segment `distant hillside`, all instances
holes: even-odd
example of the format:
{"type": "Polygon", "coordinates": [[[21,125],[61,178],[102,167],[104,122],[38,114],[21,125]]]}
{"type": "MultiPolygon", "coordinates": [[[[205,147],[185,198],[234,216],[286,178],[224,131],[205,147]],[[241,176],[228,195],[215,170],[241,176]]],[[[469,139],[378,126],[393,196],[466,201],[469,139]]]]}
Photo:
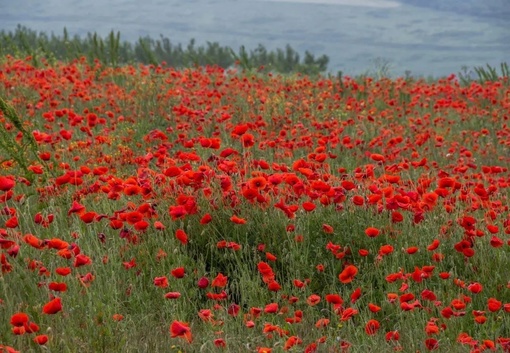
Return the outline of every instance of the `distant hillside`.
{"type": "Polygon", "coordinates": [[[495,19],[510,21],[510,0],[447,0],[449,1],[441,0],[429,0],[425,1],[421,0],[399,0],[401,3],[418,7],[423,7],[443,11],[452,12],[465,15],[495,19]]]}

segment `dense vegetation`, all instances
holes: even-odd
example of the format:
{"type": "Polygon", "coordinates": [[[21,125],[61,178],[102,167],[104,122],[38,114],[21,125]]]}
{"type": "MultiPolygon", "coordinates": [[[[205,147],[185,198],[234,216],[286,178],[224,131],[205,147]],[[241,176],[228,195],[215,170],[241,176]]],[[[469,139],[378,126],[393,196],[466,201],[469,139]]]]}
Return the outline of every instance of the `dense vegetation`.
{"type": "Polygon", "coordinates": [[[0,39],[2,43],[0,47],[0,55],[15,54],[19,56],[31,56],[36,64],[39,58],[43,57],[47,59],[69,61],[85,56],[91,64],[94,60],[98,60],[102,63],[115,66],[132,63],[140,63],[156,65],[163,62],[170,66],[179,68],[208,65],[217,65],[224,68],[232,67],[236,63],[245,69],[256,69],[280,73],[301,72],[307,74],[325,73],[329,59],[325,54],[317,58],[311,53],[306,51],[303,57],[288,45],[284,49],[268,50],[261,44],[253,50],[249,51],[242,46],[236,53],[232,48],[222,46],[216,42],[209,42],[204,46],[197,46],[194,40],[190,41],[187,46],[172,43],[169,38],[162,36],[158,40],[147,37],[140,38],[136,43],[121,40],[119,32],[112,32],[103,39],[95,33],[89,33],[84,39],[77,35],[71,37],[65,28],[62,35],[40,33],[19,25],[14,31],[0,31],[0,39]]]}

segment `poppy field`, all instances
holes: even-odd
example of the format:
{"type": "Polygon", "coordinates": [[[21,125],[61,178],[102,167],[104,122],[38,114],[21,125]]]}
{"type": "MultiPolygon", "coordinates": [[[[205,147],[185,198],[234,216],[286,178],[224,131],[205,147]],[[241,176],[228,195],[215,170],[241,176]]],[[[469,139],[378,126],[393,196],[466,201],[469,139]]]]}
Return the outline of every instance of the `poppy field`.
{"type": "Polygon", "coordinates": [[[79,60],[34,65],[31,60],[6,56],[0,60],[0,352],[307,352],[491,352],[510,352],[510,127],[510,84],[507,76],[494,81],[460,84],[455,75],[432,81],[410,78],[330,77],[275,74],[207,66],[177,70],[163,65],[129,65],[115,67],[79,60]]]}

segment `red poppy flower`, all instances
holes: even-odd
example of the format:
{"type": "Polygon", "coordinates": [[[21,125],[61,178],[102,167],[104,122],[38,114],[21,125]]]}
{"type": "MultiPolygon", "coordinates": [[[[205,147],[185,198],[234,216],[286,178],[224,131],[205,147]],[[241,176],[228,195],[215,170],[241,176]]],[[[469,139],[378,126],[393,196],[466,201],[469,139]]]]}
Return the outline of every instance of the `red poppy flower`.
{"type": "Polygon", "coordinates": [[[265,283],[268,283],[273,280],[275,276],[273,271],[271,267],[266,263],[261,261],[261,262],[258,263],[257,267],[259,272],[262,276],[265,283]]]}
{"type": "Polygon", "coordinates": [[[129,212],[123,215],[124,216],[122,219],[126,218],[125,219],[126,221],[131,224],[134,224],[142,220],[143,219],[143,215],[142,213],[137,211],[132,211],[134,212],[129,212]]]}
{"type": "Polygon", "coordinates": [[[386,341],[393,341],[391,340],[397,341],[401,338],[400,337],[399,331],[395,330],[396,331],[390,331],[386,333],[385,338],[386,341]]]}
{"type": "Polygon", "coordinates": [[[14,216],[10,218],[5,222],[5,227],[8,228],[14,228],[18,227],[19,224],[18,219],[16,216],[14,216]]]}
{"type": "Polygon", "coordinates": [[[188,213],[185,207],[181,205],[177,205],[179,206],[170,206],[169,209],[169,215],[171,216],[172,220],[175,220],[184,218],[188,213]]]}
{"type": "Polygon", "coordinates": [[[49,289],[58,292],[64,292],[67,290],[67,286],[66,283],[58,282],[51,282],[48,286],[49,289]]]}
{"type": "Polygon", "coordinates": [[[479,283],[476,282],[472,283],[467,287],[469,291],[475,294],[476,294],[480,293],[483,289],[483,286],[479,283]]]}
{"type": "Polygon", "coordinates": [[[331,226],[327,224],[323,224],[322,228],[325,233],[328,234],[332,234],[334,232],[334,228],[331,226]]]}
{"type": "Polygon", "coordinates": [[[148,228],[150,224],[147,221],[143,220],[142,221],[136,222],[133,226],[135,230],[140,231],[144,231],[148,228]]]}
{"type": "Polygon", "coordinates": [[[328,326],[330,322],[330,320],[326,318],[320,318],[315,324],[316,327],[319,328],[323,328],[328,326]]]}
{"type": "Polygon", "coordinates": [[[350,300],[351,298],[351,303],[353,304],[361,297],[362,293],[361,288],[359,288],[359,287],[355,289],[351,295],[350,300]]]}
{"type": "Polygon", "coordinates": [[[273,280],[268,283],[268,287],[269,291],[278,292],[281,288],[280,284],[273,280]]]}
{"type": "Polygon", "coordinates": [[[495,225],[489,225],[491,224],[487,225],[487,227],[488,231],[492,234],[496,234],[499,233],[499,227],[495,225]]]}
{"type": "Polygon", "coordinates": [[[0,191],[8,191],[14,188],[15,184],[16,184],[13,178],[2,176],[0,176],[0,191]]]}
{"type": "Polygon", "coordinates": [[[372,319],[368,321],[365,326],[365,331],[368,335],[372,335],[376,334],[380,327],[380,323],[376,320],[374,319],[372,319]]]}
{"type": "Polygon", "coordinates": [[[464,216],[458,220],[458,222],[463,228],[467,230],[474,229],[475,226],[477,222],[476,219],[470,216],[464,216]]]}
{"type": "Polygon", "coordinates": [[[433,320],[435,319],[433,319],[427,323],[425,329],[426,334],[429,336],[437,334],[440,330],[439,328],[433,320]]]}
{"type": "Polygon", "coordinates": [[[358,268],[353,265],[349,265],[344,268],[344,269],[339,275],[338,277],[340,281],[341,282],[345,284],[352,282],[354,278],[358,272],[358,268]]]}
{"type": "Polygon", "coordinates": [[[184,230],[180,229],[177,229],[176,234],[175,232],[175,237],[184,245],[186,245],[188,242],[188,237],[184,230]]]}
{"type": "Polygon", "coordinates": [[[209,283],[209,279],[206,277],[202,277],[198,280],[197,284],[200,289],[204,289],[208,287],[209,283]]]}
{"type": "Polygon", "coordinates": [[[318,304],[321,300],[321,297],[315,294],[311,294],[307,299],[307,304],[310,306],[314,306],[318,304]]]}
{"type": "Polygon", "coordinates": [[[166,228],[163,223],[159,221],[155,221],[153,225],[156,230],[164,230],[166,228]]]}
{"type": "Polygon", "coordinates": [[[398,223],[402,222],[404,218],[402,214],[401,213],[397,211],[393,211],[391,214],[391,219],[393,223],[398,223]]]}
{"type": "Polygon", "coordinates": [[[266,178],[265,178],[261,176],[250,179],[248,182],[248,184],[251,190],[252,189],[260,190],[264,189],[267,184],[267,182],[266,178]]]}
{"type": "Polygon", "coordinates": [[[394,249],[393,246],[389,245],[382,245],[379,251],[379,255],[384,256],[392,253],[394,249]]]}
{"type": "Polygon", "coordinates": [[[294,278],[293,283],[296,288],[301,288],[305,287],[306,284],[300,280],[296,279],[295,280],[294,278]]]}
{"type": "Polygon", "coordinates": [[[166,293],[164,297],[167,299],[178,299],[181,295],[181,293],[177,292],[170,292],[166,293]]]}
{"type": "Polygon", "coordinates": [[[176,278],[183,278],[185,275],[185,268],[183,267],[179,267],[172,270],[171,271],[171,275],[176,278]]]}
{"type": "Polygon", "coordinates": [[[200,224],[204,225],[210,223],[212,221],[212,217],[209,213],[205,214],[202,218],[201,217],[200,224]]]}
{"type": "Polygon", "coordinates": [[[348,191],[353,189],[357,186],[354,183],[354,182],[347,180],[343,180],[341,183],[342,188],[343,188],[348,191]]]}
{"type": "Polygon", "coordinates": [[[165,276],[160,276],[162,277],[158,277],[154,278],[153,282],[155,286],[159,287],[164,288],[168,287],[168,278],[165,276]]]}
{"type": "Polygon", "coordinates": [[[265,306],[264,312],[267,313],[277,313],[279,308],[277,303],[270,303],[265,306]]]}
{"type": "Polygon", "coordinates": [[[253,135],[249,133],[246,133],[241,136],[241,140],[244,148],[252,147],[255,143],[254,137],[253,135]]]}
{"type": "Polygon", "coordinates": [[[290,336],[285,343],[284,348],[283,348],[285,351],[290,349],[296,345],[298,345],[302,343],[302,340],[297,336],[290,336]]]}
{"type": "Polygon", "coordinates": [[[341,313],[341,317],[340,320],[343,321],[347,321],[355,315],[359,314],[358,313],[358,310],[351,308],[347,308],[341,313]]]}
{"type": "Polygon", "coordinates": [[[442,279],[449,279],[450,277],[450,273],[446,272],[441,272],[440,274],[439,272],[439,277],[442,279]]]}
{"type": "Polygon", "coordinates": [[[70,244],[67,242],[57,238],[52,238],[54,239],[47,240],[45,241],[48,248],[54,249],[61,250],[69,248],[70,244]]]}
{"type": "Polygon", "coordinates": [[[435,301],[437,298],[434,292],[428,289],[424,289],[421,293],[421,295],[422,299],[426,300],[435,301]]]}
{"type": "Polygon", "coordinates": [[[428,350],[434,350],[439,348],[439,344],[437,340],[432,338],[429,338],[425,340],[425,345],[428,350]]]}
{"type": "Polygon", "coordinates": [[[16,313],[11,316],[10,324],[14,326],[24,326],[27,322],[28,324],[29,319],[28,315],[24,313],[20,312],[21,313],[16,313]]]}
{"type": "Polygon", "coordinates": [[[220,339],[215,339],[213,342],[216,347],[225,348],[227,344],[226,343],[224,339],[218,338],[220,339]]]}
{"type": "Polygon", "coordinates": [[[343,305],[343,300],[340,295],[336,294],[327,294],[325,297],[325,298],[328,303],[341,305],[342,303],[343,305]]]}
{"type": "Polygon", "coordinates": [[[238,224],[245,224],[246,222],[246,220],[242,218],[238,217],[234,215],[230,219],[233,223],[238,224]]]}
{"type": "Polygon", "coordinates": [[[76,201],[73,201],[71,208],[68,211],[68,215],[70,215],[72,213],[77,213],[79,214],[85,211],[85,206],[84,206],[80,204],[76,201]]]}
{"type": "Polygon", "coordinates": [[[28,333],[34,333],[39,332],[40,328],[37,324],[33,322],[29,322],[29,323],[24,325],[27,334],[28,333]]]}
{"type": "Polygon", "coordinates": [[[316,207],[316,205],[314,203],[310,202],[303,202],[302,206],[305,211],[309,212],[313,211],[316,207]]]}
{"type": "Polygon", "coordinates": [[[49,302],[43,306],[43,313],[46,314],[55,314],[62,310],[61,298],[59,298],[57,297],[49,302]]]}
{"type": "Polygon", "coordinates": [[[476,315],[474,319],[475,323],[479,324],[483,324],[487,321],[487,317],[483,315],[478,315],[477,317],[476,315]]]}
{"type": "Polygon", "coordinates": [[[495,312],[501,309],[502,305],[502,302],[494,298],[489,298],[487,302],[488,307],[489,311],[494,312],[495,312]]]}
{"type": "Polygon", "coordinates": [[[439,240],[435,239],[434,239],[432,243],[427,247],[427,250],[432,251],[437,249],[440,244],[439,240]]]}
{"type": "Polygon", "coordinates": [[[365,234],[369,237],[377,237],[380,233],[379,229],[378,229],[374,227],[369,227],[365,230],[365,234]]]}
{"type": "Polygon", "coordinates": [[[213,315],[210,309],[201,309],[198,313],[198,315],[201,320],[205,322],[211,322],[213,319],[213,315]]]}
{"type": "Polygon", "coordinates": [[[31,234],[26,234],[23,238],[24,242],[37,249],[39,249],[43,247],[43,241],[35,236],[31,234]]]}
{"type": "Polygon", "coordinates": [[[257,349],[257,353],[272,353],[272,348],[264,347],[258,347],[257,349]]]}
{"type": "Polygon", "coordinates": [[[121,314],[115,313],[117,314],[113,314],[112,316],[112,320],[115,321],[122,321],[124,318],[125,317],[121,314]]]}
{"type": "Polygon", "coordinates": [[[191,343],[192,341],[192,335],[191,330],[188,324],[184,322],[177,321],[173,321],[170,326],[169,330],[172,338],[176,338],[177,337],[185,339],[187,342],[191,343]]]}
{"type": "Polygon", "coordinates": [[[35,342],[40,345],[43,345],[47,343],[48,341],[48,336],[43,334],[44,335],[39,335],[34,338],[34,342],[35,342]]]}
{"type": "Polygon", "coordinates": [[[89,265],[92,263],[91,259],[87,256],[82,254],[78,254],[75,258],[74,265],[74,267],[79,267],[87,265],[89,265]]]}
{"type": "Polygon", "coordinates": [[[385,161],[385,157],[383,155],[374,153],[370,155],[370,158],[375,161],[378,162],[383,162],[385,161]]]}
{"type": "Polygon", "coordinates": [[[359,206],[363,206],[365,201],[363,197],[358,195],[356,195],[352,197],[352,201],[355,205],[359,206]]]}
{"type": "Polygon", "coordinates": [[[83,213],[79,216],[82,221],[87,224],[89,224],[97,220],[98,214],[95,212],[91,211],[83,213]]]}
{"type": "Polygon", "coordinates": [[[269,261],[273,261],[273,262],[277,260],[277,257],[270,253],[271,252],[266,252],[266,254],[265,255],[267,260],[269,261]]]}
{"type": "Polygon", "coordinates": [[[415,246],[414,246],[407,248],[405,251],[409,254],[416,254],[414,253],[418,252],[419,248],[415,246]]]}
{"type": "Polygon", "coordinates": [[[504,245],[504,241],[500,238],[494,235],[493,235],[490,241],[490,245],[495,248],[499,248],[503,246],[504,245]]]}
{"type": "Polygon", "coordinates": [[[26,330],[24,326],[13,326],[11,332],[15,335],[24,335],[26,332],[26,330]]]}
{"type": "Polygon", "coordinates": [[[233,303],[227,308],[227,314],[233,317],[235,317],[239,314],[240,308],[241,307],[237,304],[233,303]]]}
{"type": "Polygon", "coordinates": [[[211,284],[212,287],[217,287],[222,288],[226,286],[227,285],[228,277],[223,275],[222,273],[219,273],[213,280],[211,284]]]}
{"type": "Polygon", "coordinates": [[[369,303],[368,306],[369,310],[374,313],[376,313],[380,311],[381,309],[381,307],[371,303],[369,303]]]}
{"type": "Polygon", "coordinates": [[[109,223],[111,228],[114,229],[120,229],[122,228],[124,224],[123,221],[116,219],[111,219],[109,223]]]}
{"type": "Polygon", "coordinates": [[[358,252],[359,255],[363,257],[365,257],[369,255],[369,250],[365,249],[359,249],[358,252]]]}
{"type": "Polygon", "coordinates": [[[252,188],[248,188],[244,190],[243,189],[242,195],[248,200],[253,201],[259,197],[260,196],[261,196],[257,190],[257,189],[252,188]]]}
{"type": "Polygon", "coordinates": [[[56,273],[62,276],[66,276],[70,274],[71,272],[71,268],[67,267],[60,267],[55,270],[56,273]]]}

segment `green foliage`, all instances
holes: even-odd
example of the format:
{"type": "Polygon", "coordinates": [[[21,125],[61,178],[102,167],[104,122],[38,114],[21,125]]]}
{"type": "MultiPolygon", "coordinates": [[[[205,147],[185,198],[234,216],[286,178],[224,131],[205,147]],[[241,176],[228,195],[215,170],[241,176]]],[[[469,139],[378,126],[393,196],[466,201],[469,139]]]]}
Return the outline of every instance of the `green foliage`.
{"type": "Polygon", "coordinates": [[[486,67],[482,66],[477,66],[473,68],[473,71],[470,70],[465,66],[462,67],[462,71],[458,74],[460,81],[463,85],[469,85],[471,82],[476,81],[481,83],[488,82],[493,82],[498,81],[499,77],[506,78],[507,83],[510,76],[510,71],[507,63],[503,61],[500,65],[500,72],[498,73],[497,67],[493,67],[486,63],[486,67]]]}
{"type": "MultiPolygon", "coordinates": [[[[32,179],[32,174],[28,169],[28,163],[26,157],[28,151],[31,151],[37,159],[37,145],[32,135],[25,129],[21,120],[12,106],[11,106],[0,97],[0,109],[7,124],[0,124],[0,152],[2,152],[2,157],[6,159],[15,161],[22,169],[29,180],[32,179]],[[21,138],[19,142],[16,136],[12,133],[11,129],[15,129],[21,134],[21,138]]],[[[5,162],[2,159],[0,163],[5,162]]]]}
{"type": "Polygon", "coordinates": [[[148,36],[139,38],[134,44],[120,39],[120,32],[111,31],[105,38],[101,38],[97,33],[88,33],[84,39],[76,35],[71,38],[65,27],[61,36],[35,31],[19,25],[14,32],[0,31],[0,38],[5,45],[0,46],[0,55],[31,56],[35,65],[39,64],[39,59],[70,61],[83,56],[87,57],[90,63],[97,59],[103,64],[114,66],[130,63],[139,62],[146,64],[157,65],[164,62],[168,65],[179,68],[186,67],[209,65],[217,65],[224,68],[228,68],[236,63],[246,70],[260,70],[266,72],[289,73],[298,72],[309,75],[315,75],[326,71],[330,59],[325,55],[316,58],[312,53],[306,51],[303,58],[288,44],[285,49],[267,50],[261,43],[256,49],[249,51],[242,45],[237,53],[231,48],[223,46],[216,42],[207,42],[206,45],[198,46],[193,38],[186,47],[172,43],[170,39],[161,35],[159,39],[154,39],[148,36]]]}

